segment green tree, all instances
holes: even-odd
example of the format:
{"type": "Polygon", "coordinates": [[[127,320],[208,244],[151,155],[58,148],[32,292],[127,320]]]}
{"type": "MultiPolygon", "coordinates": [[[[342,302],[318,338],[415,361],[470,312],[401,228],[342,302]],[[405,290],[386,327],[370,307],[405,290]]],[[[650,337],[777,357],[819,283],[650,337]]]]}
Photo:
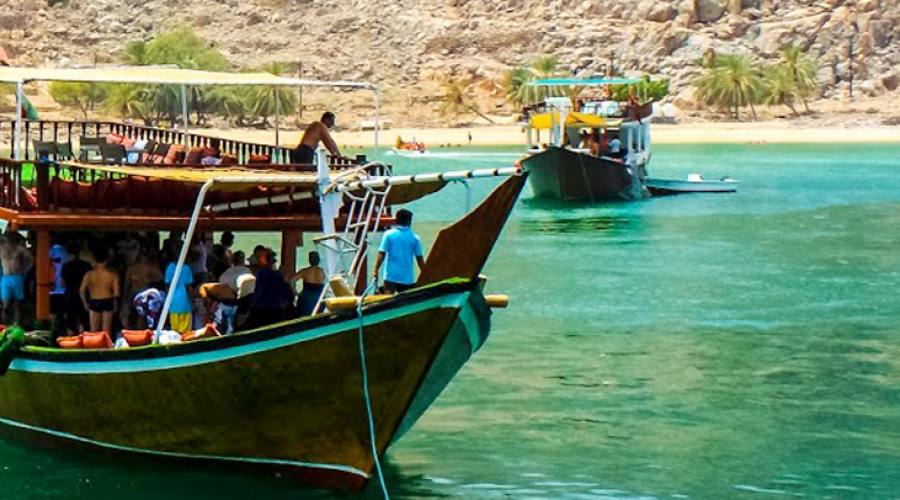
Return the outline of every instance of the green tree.
{"type": "Polygon", "coordinates": [[[128,65],[132,65],[137,66],[150,64],[150,59],[147,50],[148,45],[144,40],[127,43],[121,56],[122,62],[128,65]]]}
{"type": "Polygon", "coordinates": [[[789,108],[795,117],[800,117],[795,105],[797,94],[791,75],[779,67],[771,67],[766,70],[763,85],[763,103],[769,105],[783,105],[789,108]]]}
{"type": "Polygon", "coordinates": [[[104,99],[107,90],[106,86],[93,83],[69,82],[51,82],[49,89],[52,98],[59,104],[63,106],[77,108],[82,114],[84,119],[87,120],[89,112],[94,110],[97,104],[101,103],[104,99]]]}
{"type": "MultiPolygon", "coordinates": [[[[268,117],[275,115],[277,109],[284,116],[295,112],[298,105],[298,97],[292,88],[277,86],[255,86],[250,88],[247,96],[248,100],[247,107],[252,114],[261,118],[264,126],[268,125],[268,117]]],[[[261,68],[266,72],[275,75],[282,75],[286,70],[286,65],[279,63],[273,63],[261,68]]]]}
{"type": "Polygon", "coordinates": [[[229,67],[227,59],[215,47],[198,35],[189,27],[184,26],[158,35],[143,48],[146,53],[146,64],[173,64],[185,69],[214,70],[223,70],[229,67]]]}
{"type": "Polygon", "coordinates": [[[247,125],[247,119],[252,113],[249,105],[251,88],[246,86],[228,87],[217,86],[211,89],[207,95],[214,112],[219,113],[226,117],[232,125],[239,126],[243,126],[247,125]]]}
{"type": "Polygon", "coordinates": [[[631,87],[633,87],[636,98],[640,100],[651,101],[660,101],[666,97],[669,93],[669,80],[652,80],[649,75],[645,75],[641,80],[634,84],[613,85],[611,87],[612,99],[619,101],[627,101],[631,94],[631,87]]]}
{"type": "Polygon", "coordinates": [[[707,106],[713,106],[730,111],[736,120],[740,118],[740,108],[750,106],[752,117],[756,120],[755,104],[759,102],[762,96],[763,83],[760,71],[749,57],[742,55],[724,54],[716,56],[713,63],[702,72],[694,81],[695,90],[694,94],[697,101],[707,106]]]}
{"type": "Polygon", "coordinates": [[[113,84],[108,87],[103,104],[106,111],[117,116],[140,119],[149,124],[153,124],[148,113],[148,88],[144,86],[135,84],[113,84]]]}
{"type": "Polygon", "coordinates": [[[782,84],[790,87],[794,98],[803,102],[806,113],[810,112],[808,100],[815,95],[819,84],[817,76],[819,65],[809,54],[803,52],[799,46],[789,45],[781,50],[781,58],[768,74],[782,80],[782,84]]]}
{"type": "MultiPolygon", "coordinates": [[[[563,72],[559,69],[559,58],[554,55],[542,55],[533,60],[530,69],[533,79],[539,80],[555,78],[563,76],[563,72]]],[[[562,87],[550,86],[529,86],[528,97],[530,103],[538,102],[548,97],[556,97],[566,95],[567,92],[562,87]]]]}
{"type": "Polygon", "coordinates": [[[470,84],[466,80],[452,77],[448,77],[441,85],[443,93],[442,101],[438,109],[439,113],[444,116],[452,116],[457,124],[461,115],[466,114],[470,112],[475,114],[491,123],[494,123],[492,119],[482,113],[469,97],[470,84]]]}
{"type": "MultiPolygon", "coordinates": [[[[160,34],[148,42],[138,41],[127,44],[120,56],[122,62],[132,65],[174,65],[180,68],[204,70],[223,70],[229,67],[227,59],[211,44],[198,35],[189,27],[181,27],[160,34]]],[[[144,96],[147,117],[151,115],[157,120],[165,119],[174,123],[181,114],[181,96],[179,86],[161,86],[147,87],[144,96]]],[[[192,86],[189,97],[190,108],[196,113],[196,123],[205,122],[206,114],[215,106],[208,97],[209,89],[192,86]]]]}
{"type": "Polygon", "coordinates": [[[517,67],[506,71],[503,76],[501,82],[501,87],[503,90],[505,98],[509,103],[519,106],[521,106],[529,103],[529,88],[526,84],[533,79],[533,75],[529,69],[524,67],[517,67]]]}

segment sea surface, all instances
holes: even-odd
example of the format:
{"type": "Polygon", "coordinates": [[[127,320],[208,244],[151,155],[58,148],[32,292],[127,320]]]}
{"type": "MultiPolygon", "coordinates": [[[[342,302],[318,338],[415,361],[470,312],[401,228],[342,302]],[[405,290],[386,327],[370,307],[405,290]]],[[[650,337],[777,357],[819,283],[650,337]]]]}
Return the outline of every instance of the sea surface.
{"type": "MultiPolygon", "coordinates": [[[[697,171],[712,179],[727,175],[741,181],[738,194],[688,195],[627,203],[573,205],[534,200],[525,192],[486,269],[490,291],[510,294],[511,308],[495,312],[491,337],[414,428],[388,452],[384,467],[392,498],[816,498],[900,498],[900,145],[708,145],[656,146],[650,174],[677,179],[697,171]]],[[[70,453],[58,454],[0,441],[0,498],[329,498],[333,494],[313,492],[273,476],[133,463],[70,453]]],[[[429,244],[440,227],[465,213],[467,195],[476,202],[497,183],[491,180],[449,186],[436,196],[412,204],[415,228],[429,244]]],[[[510,165],[518,148],[460,148],[417,159],[386,157],[399,173],[510,165]]],[[[273,236],[240,236],[239,247],[277,243],[273,236]]],[[[215,415],[197,415],[197,422],[158,422],[160,426],[201,424],[215,415]]],[[[379,498],[374,486],[365,493],[341,498],[379,498]]]]}

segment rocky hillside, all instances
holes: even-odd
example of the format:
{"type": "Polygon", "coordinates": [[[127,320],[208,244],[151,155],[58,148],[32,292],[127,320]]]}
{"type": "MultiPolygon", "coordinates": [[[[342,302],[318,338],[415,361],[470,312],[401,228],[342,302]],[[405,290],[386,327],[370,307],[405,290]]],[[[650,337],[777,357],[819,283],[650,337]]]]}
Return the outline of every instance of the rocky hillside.
{"type": "Polygon", "coordinates": [[[450,74],[471,77],[483,107],[504,111],[496,81],[505,69],[526,63],[538,54],[558,54],[565,70],[584,75],[602,71],[608,63],[628,73],[648,73],[672,79],[673,99],[682,106],[690,106],[690,79],[698,70],[694,63],[709,48],[726,52],[747,52],[763,60],[774,59],[784,44],[799,43],[819,59],[823,99],[841,95],[849,78],[848,43],[853,40],[858,90],[870,96],[896,92],[900,81],[900,1],[891,0],[406,0],[165,0],[0,0],[0,41],[18,64],[67,65],[112,61],[127,41],[151,37],[155,32],[183,24],[192,25],[239,66],[256,66],[269,61],[300,62],[306,77],[363,79],[380,83],[385,90],[387,106],[395,122],[408,122],[410,117],[435,119],[433,108],[439,82],[450,74]]]}

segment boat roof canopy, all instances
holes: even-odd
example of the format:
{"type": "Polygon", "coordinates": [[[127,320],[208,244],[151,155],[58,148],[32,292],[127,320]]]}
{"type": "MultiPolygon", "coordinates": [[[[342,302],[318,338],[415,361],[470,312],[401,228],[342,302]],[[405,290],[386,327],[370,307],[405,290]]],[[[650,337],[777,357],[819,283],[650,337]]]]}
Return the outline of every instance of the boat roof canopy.
{"type": "MultiPolygon", "coordinates": [[[[295,186],[301,188],[315,189],[318,185],[318,179],[315,172],[296,172],[235,167],[211,167],[197,168],[108,165],[85,164],[74,162],[66,162],[65,165],[113,174],[143,177],[194,184],[202,184],[213,179],[219,187],[224,187],[230,185],[244,187],[248,184],[267,185],[295,186]]],[[[357,172],[353,170],[346,173],[357,172]]]]}
{"type": "Polygon", "coordinates": [[[13,83],[39,81],[59,81],[93,83],[115,83],[181,85],[274,86],[287,86],[326,87],[377,90],[375,85],[367,82],[349,81],[340,80],[334,81],[303,79],[279,76],[262,72],[254,72],[246,73],[196,70],[165,66],[114,66],[90,68],[39,68],[0,66],[0,82],[13,83]]]}
{"type": "Polygon", "coordinates": [[[551,78],[547,79],[534,80],[527,83],[527,85],[534,86],[597,86],[614,85],[633,84],[638,83],[641,79],[633,78],[593,78],[589,79],[567,78],[551,78]]]}

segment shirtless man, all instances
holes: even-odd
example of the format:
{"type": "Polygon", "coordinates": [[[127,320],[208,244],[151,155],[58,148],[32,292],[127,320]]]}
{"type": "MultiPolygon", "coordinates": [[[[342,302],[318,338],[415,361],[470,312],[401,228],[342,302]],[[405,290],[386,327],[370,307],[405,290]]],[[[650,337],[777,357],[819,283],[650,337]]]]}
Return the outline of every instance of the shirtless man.
{"type": "Polygon", "coordinates": [[[92,270],[85,275],[80,288],[80,294],[83,302],[89,313],[91,331],[105,331],[112,336],[112,324],[113,316],[120,294],[120,284],[118,274],[107,267],[109,256],[108,250],[101,246],[94,254],[96,262],[92,270]]]}
{"type": "Polygon", "coordinates": [[[344,158],[332,137],[330,131],[335,125],[335,113],[328,111],[323,114],[320,121],[313,122],[306,129],[299,145],[293,150],[292,159],[293,163],[306,164],[311,164],[315,163],[315,151],[321,141],[329,152],[334,156],[340,158],[344,158]]]}
{"type": "Polygon", "coordinates": [[[33,258],[24,245],[23,239],[18,233],[10,232],[5,235],[0,243],[0,265],[2,263],[3,275],[0,279],[0,298],[2,298],[2,314],[4,323],[10,324],[9,309],[13,308],[13,324],[19,324],[21,315],[21,304],[24,299],[24,277],[30,269],[33,263],[33,258]]]}

